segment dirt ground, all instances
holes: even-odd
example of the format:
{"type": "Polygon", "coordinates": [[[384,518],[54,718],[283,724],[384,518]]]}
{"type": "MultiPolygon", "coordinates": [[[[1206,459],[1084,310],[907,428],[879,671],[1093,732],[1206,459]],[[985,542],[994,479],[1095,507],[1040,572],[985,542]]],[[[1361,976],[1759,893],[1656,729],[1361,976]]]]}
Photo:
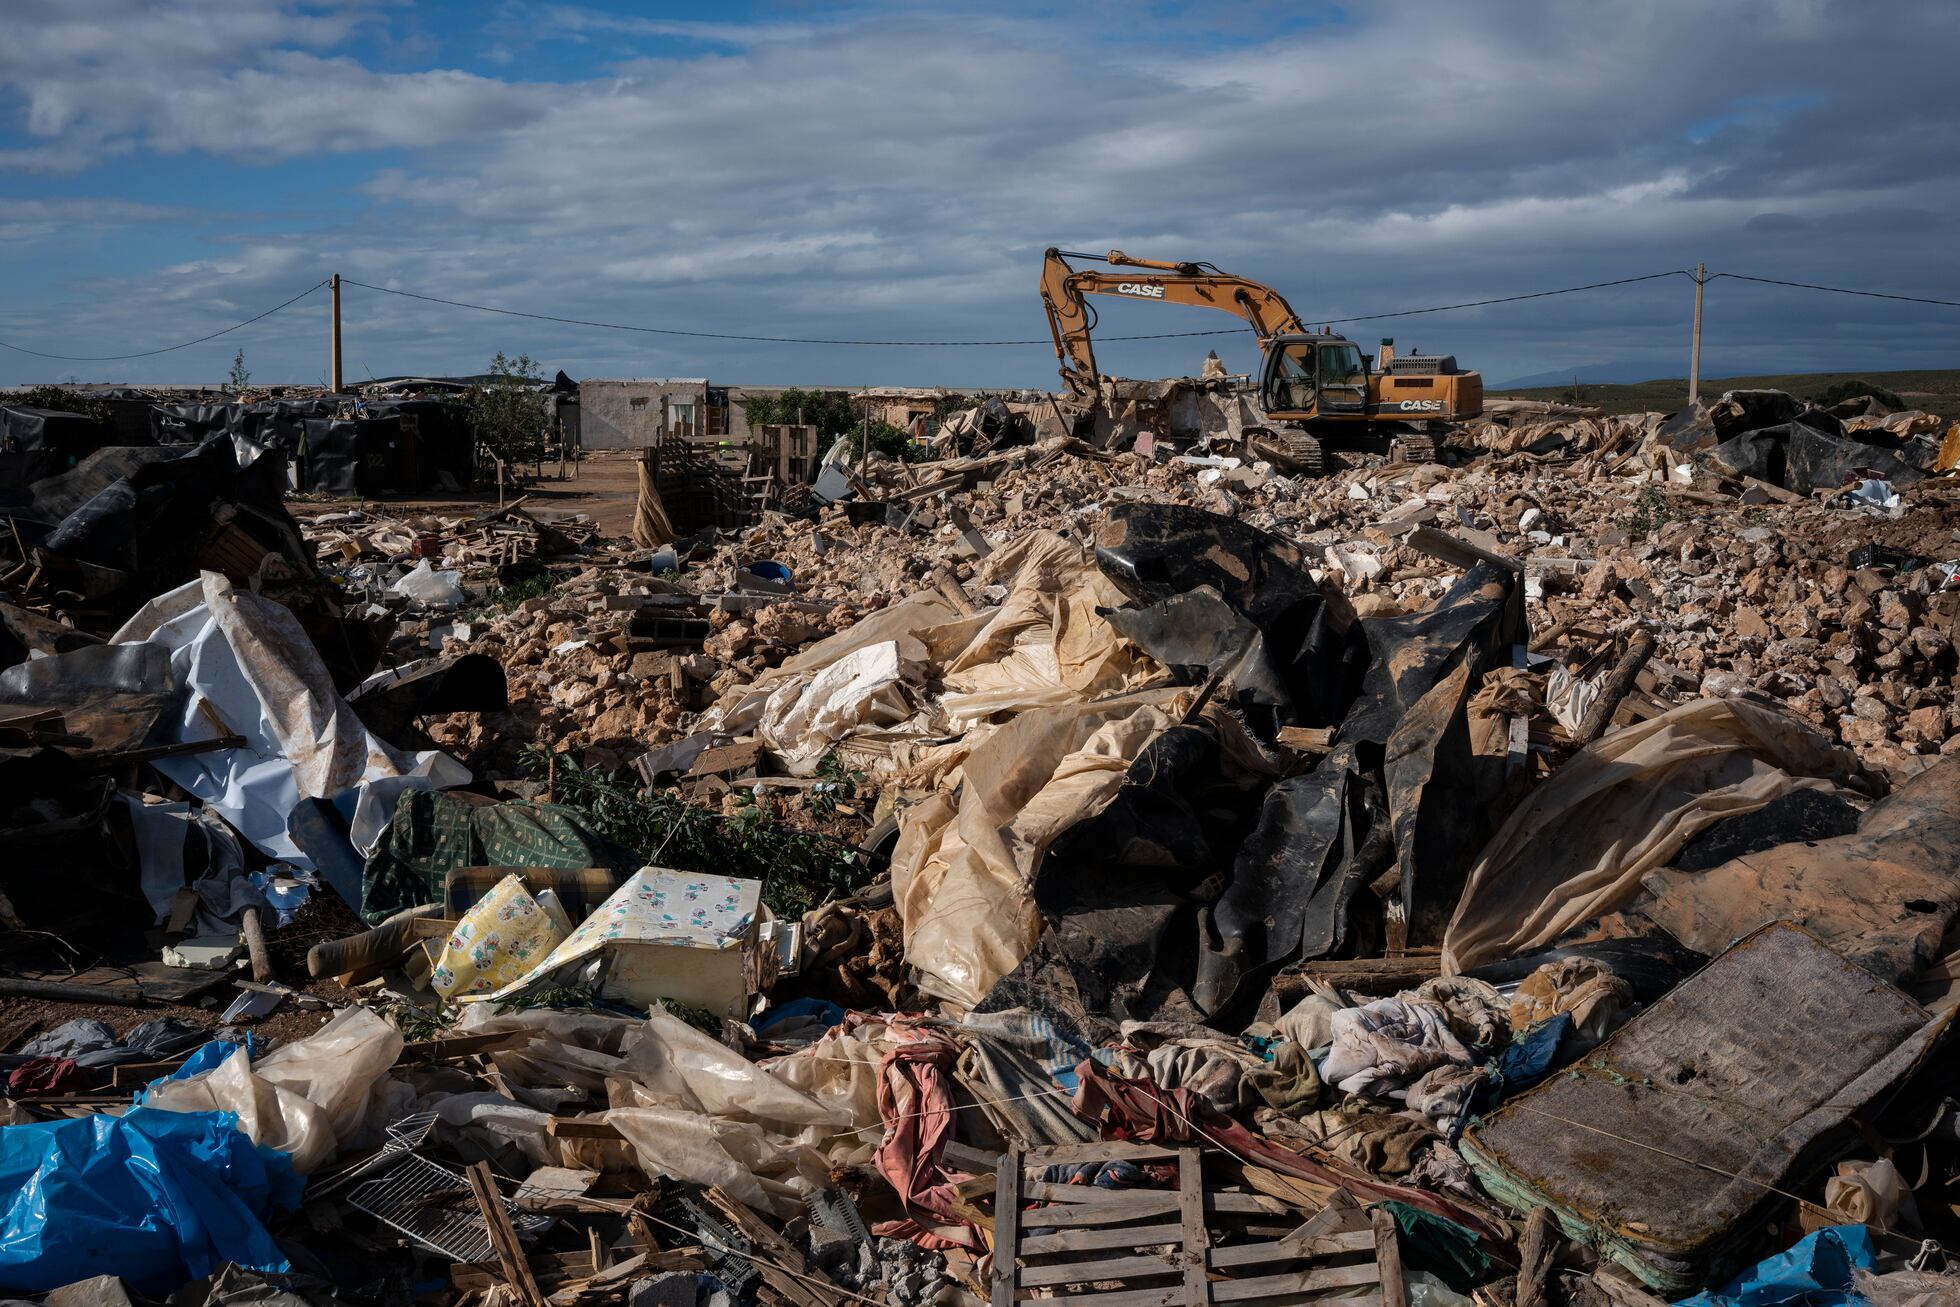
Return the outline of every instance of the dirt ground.
{"type": "MultiPolygon", "coordinates": [[[[546,478],[518,489],[506,488],[505,503],[525,494],[531,506],[587,513],[606,535],[626,535],[630,529],[638,493],[637,452],[624,450],[589,453],[576,463],[568,463],[565,479],[555,477],[556,464],[546,464],[546,478]]],[[[306,518],[368,504],[387,512],[424,512],[451,515],[480,511],[499,503],[495,485],[462,493],[414,497],[387,497],[368,500],[288,499],[288,509],[297,517],[306,518]]]]}

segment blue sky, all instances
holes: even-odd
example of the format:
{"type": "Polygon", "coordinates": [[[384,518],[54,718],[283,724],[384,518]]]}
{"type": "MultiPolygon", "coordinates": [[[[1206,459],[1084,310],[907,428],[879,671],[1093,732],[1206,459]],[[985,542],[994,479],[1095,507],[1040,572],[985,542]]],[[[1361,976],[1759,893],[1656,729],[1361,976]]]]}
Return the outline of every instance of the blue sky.
{"type": "MultiPolygon", "coordinates": [[[[929,5],[398,3],[382,0],[12,0],[0,72],[0,340],[53,354],[110,355],[176,343],[261,312],[334,272],[384,287],[563,316],[736,334],[887,339],[1043,339],[1036,279],[1046,245],[1208,261],[1272,283],[1316,321],[1523,292],[1692,266],[1959,300],[1960,139],[1945,103],[1960,42],[1960,5],[1903,0],[1884,9],[1830,0],[1594,5],[1531,3],[929,5]]],[[[705,375],[732,383],[1048,385],[1056,365],[1047,344],[963,350],[770,345],[631,334],[498,317],[349,288],[344,315],[349,376],[477,371],[500,349],[582,376],[705,375]]],[[[1679,278],[1600,292],[1343,328],[1357,339],[1449,351],[1493,380],[1548,373],[1682,374],[1693,287],[1679,278]]],[[[1705,373],[1960,366],[1960,311],[1721,281],[1708,287],[1705,373]]],[[[0,349],[0,381],[216,382],[240,347],[258,380],[318,381],[327,369],[325,292],[239,332],[178,352],[118,362],[61,362],[0,349]]],[[[1213,344],[1236,370],[1252,365],[1249,334],[1206,340],[1105,343],[1105,368],[1138,377],[1192,372],[1213,344]]],[[[1101,316],[1105,335],[1230,327],[1204,310],[1111,302],[1101,316]]]]}

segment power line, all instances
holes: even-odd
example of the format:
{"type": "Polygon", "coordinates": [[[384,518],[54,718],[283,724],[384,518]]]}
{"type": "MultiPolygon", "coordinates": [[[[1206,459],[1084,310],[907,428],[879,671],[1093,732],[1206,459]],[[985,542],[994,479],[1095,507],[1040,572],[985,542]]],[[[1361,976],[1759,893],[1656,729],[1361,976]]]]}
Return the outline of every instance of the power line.
{"type": "Polygon", "coordinates": [[[1692,277],[1686,270],[1672,270],[1653,274],[1592,283],[1579,286],[1403,311],[1315,320],[1328,324],[1377,320],[1529,300],[1659,279],[1678,275],[1692,277]]]}
{"type": "MultiPolygon", "coordinates": [[[[481,312],[582,327],[689,338],[761,343],[898,348],[1019,347],[1052,344],[1048,338],[960,340],[916,340],[791,337],[702,331],[610,322],[510,309],[379,286],[343,277],[341,283],[391,295],[481,312]]],[[[1694,274],[1684,270],[1671,270],[1645,275],[1601,281],[1569,287],[1413,309],[1314,320],[1328,325],[1383,320],[1532,300],[1694,274]]],[[[0,348],[49,360],[99,362],[151,357],[195,346],[249,326],[289,307],[326,286],[330,279],[324,279],[280,304],[220,330],[181,343],[149,350],[102,356],[76,356],[39,351],[0,340],[0,348]]],[[[1960,301],[1869,291],[1723,272],[1706,276],[1706,282],[1723,278],[1830,293],[1960,308],[1960,301]]],[[[1104,341],[1162,340],[1240,335],[1247,327],[1105,336],[1104,341]]]]}
{"type": "Polygon", "coordinates": [[[1956,301],[1843,288],[1791,281],[1780,280],[1733,273],[1715,273],[1706,279],[1710,281],[1723,278],[1856,296],[1960,308],[1960,301],[1956,301]]]}
{"type": "MultiPolygon", "coordinates": [[[[1048,338],[974,340],[886,340],[788,337],[700,331],[596,321],[496,307],[368,284],[344,277],[341,284],[419,300],[495,314],[595,328],[682,337],[749,342],[845,346],[908,347],[1027,346],[1053,343],[1048,338]]],[[[1140,340],[1241,334],[1246,327],[1106,337],[1110,340],[1140,340]]]]}
{"type": "Polygon", "coordinates": [[[329,278],[323,280],[276,306],[228,327],[180,344],[133,353],[103,356],[72,356],[38,351],[0,340],[0,346],[21,353],[43,358],[66,361],[116,361],[148,357],[176,351],[209,341],[257,322],[282,310],[328,285],[329,278]]]}

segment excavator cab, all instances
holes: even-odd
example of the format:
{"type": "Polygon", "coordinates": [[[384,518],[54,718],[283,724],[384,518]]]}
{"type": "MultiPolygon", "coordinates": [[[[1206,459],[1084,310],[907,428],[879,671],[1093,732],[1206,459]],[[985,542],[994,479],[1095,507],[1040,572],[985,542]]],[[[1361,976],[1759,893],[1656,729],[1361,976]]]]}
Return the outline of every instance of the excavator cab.
{"type": "Polygon", "coordinates": [[[1355,344],[1335,335],[1285,335],[1275,338],[1267,349],[1261,391],[1262,405],[1269,416],[1292,420],[1348,416],[1366,418],[1368,383],[1367,359],[1355,344]]]}

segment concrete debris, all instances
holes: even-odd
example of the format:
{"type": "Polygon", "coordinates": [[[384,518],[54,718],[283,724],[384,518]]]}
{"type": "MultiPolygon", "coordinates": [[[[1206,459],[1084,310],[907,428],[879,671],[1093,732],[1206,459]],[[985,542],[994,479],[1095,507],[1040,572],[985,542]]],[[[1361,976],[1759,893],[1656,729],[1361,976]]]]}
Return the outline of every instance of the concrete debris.
{"type": "Polygon", "coordinates": [[[1078,413],[1049,396],[929,401],[858,455],[844,432],[764,425],[750,447],[688,434],[580,476],[627,487],[611,507],[500,464],[480,488],[434,399],[273,396],[161,408],[147,446],[72,416],[8,410],[22,451],[0,493],[0,1288],[54,1300],[977,1307],[1018,1293],[1092,1294],[1112,1307],[1313,1299],[1640,1304],[1797,1271],[1843,1291],[1948,1284],[1960,1129],[1949,1096],[1960,1007],[1960,438],[1936,417],[1848,400],[1822,411],[1780,392],[1733,391],[1673,415],[1493,400],[1479,420],[1382,434],[1371,449],[1327,446],[1266,421],[1241,378],[1108,383],[1108,411],[1078,413]],[[427,462],[373,463],[369,480],[450,500],[380,498],[362,479],[371,423],[415,438],[427,462]]]}

